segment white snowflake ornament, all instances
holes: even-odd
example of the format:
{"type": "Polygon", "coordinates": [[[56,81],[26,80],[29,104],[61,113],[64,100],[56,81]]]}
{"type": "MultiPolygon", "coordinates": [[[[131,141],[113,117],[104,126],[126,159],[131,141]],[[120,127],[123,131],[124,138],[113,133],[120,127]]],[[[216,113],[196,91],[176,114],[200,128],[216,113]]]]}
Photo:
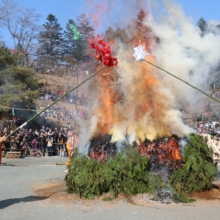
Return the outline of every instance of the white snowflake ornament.
{"type": "Polygon", "coordinates": [[[136,61],[141,62],[145,57],[145,56],[149,55],[144,49],[143,45],[141,44],[139,44],[139,46],[134,48],[134,52],[135,51],[133,55],[134,58],[135,56],[136,61]]]}

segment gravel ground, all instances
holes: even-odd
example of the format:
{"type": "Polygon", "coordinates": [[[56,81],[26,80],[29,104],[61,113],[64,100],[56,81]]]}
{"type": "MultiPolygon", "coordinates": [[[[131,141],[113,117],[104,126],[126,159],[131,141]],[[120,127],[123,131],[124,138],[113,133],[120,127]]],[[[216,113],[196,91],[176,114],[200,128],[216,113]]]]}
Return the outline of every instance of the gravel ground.
{"type": "MultiPolygon", "coordinates": [[[[220,196],[218,200],[207,200],[201,199],[194,203],[190,204],[172,204],[166,205],[155,202],[151,202],[142,195],[135,197],[135,204],[122,196],[114,201],[106,202],[100,199],[92,200],[79,199],[76,195],[67,195],[65,192],[65,185],[64,181],[65,175],[64,171],[66,167],[63,165],[56,165],[56,163],[64,164],[67,159],[59,157],[46,158],[5,159],[3,159],[3,164],[0,168],[0,220],[18,220],[23,219],[34,220],[43,219],[63,220],[84,219],[96,220],[103,219],[110,219],[119,220],[124,219],[128,220],[135,219],[173,220],[182,219],[211,219],[215,220],[220,219],[220,210],[219,212],[220,196]]],[[[220,171],[216,181],[220,184],[220,171]]]]}

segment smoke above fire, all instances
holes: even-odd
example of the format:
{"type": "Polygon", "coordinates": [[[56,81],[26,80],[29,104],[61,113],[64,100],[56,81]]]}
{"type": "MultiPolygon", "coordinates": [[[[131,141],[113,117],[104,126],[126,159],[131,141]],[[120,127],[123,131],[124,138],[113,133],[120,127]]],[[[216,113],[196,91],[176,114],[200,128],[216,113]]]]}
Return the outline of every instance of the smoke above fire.
{"type": "MultiPolygon", "coordinates": [[[[196,131],[184,124],[180,109],[185,105],[190,112],[196,108],[203,108],[205,97],[185,84],[165,73],[158,70],[144,62],[139,63],[135,61],[133,56],[134,48],[141,42],[150,55],[146,59],[152,62],[197,87],[203,90],[205,90],[215,78],[220,61],[220,44],[219,37],[220,33],[215,22],[210,22],[208,31],[205,35],[201,33],[201,30],[195,25],[191,19],[186,16],[179,5],[164,1],[164,8],[166,12],[160,15],[157,12],[157,17],[151,12],[157,10],[149,7],[150,3],[146,1],[140,1],[140,8],[134,7],[134,11],[133,18],[131,12],[128,17],[119,18],[127,32],[129,40],[123,41],[116,39],[110,41],[114,54],[118,59],[119,63],[117,67],[109,68],[101,73],[92,84],[93,105],[91,106],[89,119],[86,125],[85,133],[81,132],[81,149],[94,137],[108,134],[112,136],[112,142],[122,142],[126,140],[130,143],[134,141],[154,140],[164,136],[170,136],[174,134],[180,137],[186,136],[196,131]],[[144,13],[141,22],[137,23],[137,15],[140,10],[144,13]]],[[[112,12],[117,5],[115,1],[111,1],[109,10],[105,7],[105,12],[112,12]]],[[[130,11],[132,10],[127,0],[123,10],[128,6],[130,11]]],[[[96,21],[99,17],[97,13],[95,17],[96,21]]],[[[102,9],[101,5],[97,10],[102,9]]],[[[101,22],[98,22],[99,29],[101,22]]]]}
{"type": "MultiPolygon", "coordinates": [[[[173,73],[179,77],[203,90],[205,90],[215,79],[219,65],[219,60],[220,44],[219,40],[220,34],[220,30],[214,22],[210,22],[209,27],[205,34],[202,33],[198,26],[193,23],[191,19],[186,16],[179,5],[172,4],[168,1],[165,1],[165,6],[167,10],[166,18],[161,18],[158,23],[150,16],[147,17],[145,24],[150,26],[153,32],[158,38],[160,43],[155,45],[152,51],[152,55],[156,57],[157,64],[167,70],[173,73]]],[[[192,108],[199,107],[204,99],[204,97],[198,96],[196,91],[179,81],[161,72],[164,84],[169,85],[170,91],[174,94],[177,101],[188,104],[192,108]]]]}

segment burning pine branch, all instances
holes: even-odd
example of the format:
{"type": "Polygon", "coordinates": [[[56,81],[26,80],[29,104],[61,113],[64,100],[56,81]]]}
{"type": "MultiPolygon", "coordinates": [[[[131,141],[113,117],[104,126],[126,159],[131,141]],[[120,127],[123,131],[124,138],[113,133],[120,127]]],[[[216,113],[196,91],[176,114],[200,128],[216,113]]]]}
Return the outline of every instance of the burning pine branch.
{"type": "MultiPolygon", "coordinates": [[[[133,147],[135,147],[140,155],[145,156],[149,159],[149,166],[151,171],[159,171],[162,167],[166,167],[170,173],[177,169],[181,168],[183,165],[183,160],[180,151],[177,137],[172,136],[170,137],[160,138],[160,139],[153,141],[146,140],[137,144],[137,142],[134,143],[133,147]]],[[[111,157],[115,157],[117,150],[116,143],[110,143],[111,136],[107,135],[108,136],[94,138],[91,142],[90,146],[89,155],[90,159],[97,161],[103,161],[105,164],[111,157]]],[[[123,148],[128,148],[125,143],[123,148]]]]}
{"type": "Polygon", "coordinates": [[[90,146],[90,159],[83,155],[78,155],[76,150],[72,158],[68,174],[66,180],[67,182],[68,192],[77,193],[80,197],[93,198],[109,191],[114,199],[121,192],[128,196],[148,192],[156,196],[156,200],[166,203],[171,201],[186,202],[193,201],[186,197],[186,193],[191,193],[193,190],[198,192],[211,189],[212,183],[218,172],[217,167],[212,163],[211,152],[202,138],[197,135],[193,134],[186,140],[186,144],[184,150],[184,158],[177,154],[177,149],[178,139],[174,136],[166,138],[161,138],[153,142],[148,141],[134,146],[140,150],[132,149],[116,153],[116,144],[110,143],[111,137],[109,134],[104,137],[97,137],[92,140],[90,146]],[[152,163],[151,157],[156,157],[160,161],[169,159],[172,163],[176,161],[183,162],[184,159],[184,165],[175,170],[171,175],[163,169],[157,170],[150,170],[149,163],[152,163]],[[113,157],[107,163],[103,163],[102,155],[113,157]],[[159,156],[158,150],[167,148],[168,154],[163,153],[159,156]],[[100,153],[97,159],[92,153],[100,153]],[[167,186],[165,179],[170,182],[167,186]],[[150,151],[145,150],[150,147],[150,151]],[[142,157],[141,153],[146,155],[142,157]],[[146,158],[150,155],[150,159],[146,158]],[[173,188],[166,188],[170,186],[173,188]]]}
{"type": "Polygon", "coordinates": [[[183,160],[181,155],[180,152],[178,141],[174,136],[171,137],[161,138],[155,141],[151,142],[148,140],[144,140],[146,141],[139,143],[141,144],[135,144],[137,149],[140,154],[148,157],[150,164],[150,169],[151,171],[155,171],[159,170],[163,167],[166,167],[170,173],[175,170],[183,166],[183,160]]]}

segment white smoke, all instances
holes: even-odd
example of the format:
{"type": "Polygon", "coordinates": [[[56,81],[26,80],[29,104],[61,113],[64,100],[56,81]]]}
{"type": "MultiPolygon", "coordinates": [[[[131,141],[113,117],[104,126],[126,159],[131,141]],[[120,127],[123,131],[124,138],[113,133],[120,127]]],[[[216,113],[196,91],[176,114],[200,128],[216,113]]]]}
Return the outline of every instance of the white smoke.
{"type": "MultiPolygon", "coordinates": [[[[112,136],[112,142],[118,141],[123,142],[127,138],[130,143],[138,139],[144,140],[146,138],[152,140],[163,134],[166,135],[166,129],[171,129],[172,133],[182,137],[196,131],[185,125],[182,120],[182,114],[179,110],[183,105],[187,105],[189,111],[193,111],[195,107],[199,108],[203,107],[206,96],[200,94],[194,89],[173,77],[151,66],[147,63],[137,64],[132,56],[134,45],[124,44],[117,44],[118,52],[117,57],[119,61],[117,72],[119,76],[118,82],[118,87],[123,96],[124,100],[123,104],[116,104],[114,111],[119,113],[124,116],[119,118],[121,119],[114,123],[109,131],[112,136]],[[140,78],[150,73],[155,75],[158,79],[161,78],[163,83],[159,86],[151,87],[151,92],[144,94],[154,100],[156,100],[157,104],[164,107],[163,116],[157,120],[153,121],[150,113],[155,110],[150,110],[140,119],[136,119],[138,104],[144,101],[143,91],[139,90],[138,82],[141,82],[140,78]],[[147,65],[147,70],[142,74],[140,65],[147,65]]],[[[216,70],[220,62],[220,43],[219,38],[220,32],[217,27],[218,22],[214,21],[209,23],[209,31],[203,35],[200,29],[195,25],[191,19],[186,16],[179,5],[174,4],[169,1],[165,1],[166,15],[161,18],[154,19],[152,15],[146,17],[145,23],[152,31],[152,35],[158,39],[151,47],[151,54],[155,59],[156,64],[166,70],[201,89],[206,90],[217,74],[216,70]]],[[[92,109],[91,114],[90,124],[84,131],[84,143],[88,141],[95,134],[98,124],[99,117],[97,116],[98,96],[92,109]]],[[[130,35],[132,35],[132,27],[135,26],[133,21],[129,24],[130,30],[130,35]]]]}
{"type": "MultiPolygon", "coordinates": [[[[164,1],[167,12],[165,17],[157,22],[149,16],[146,21],[146,25],[149,25],[155,35],[159,39],[159,43],[154,45],[152,49],[152,53],[156,58],[157,65],[158,65],[170,72],[195,86],[199,87],[200,89],[205,90],[210,84],[217,74],[216,69],[219,65],[220,57],[220,50],[219,31],[216,26],[217,22],[212,21],[208,32],[204,35],[202,35],[201,30],[193,23],[191,19],[186,16],[179,5],[174,4],[169,1],[164,1]]],[[[195,106],[200,107],[204,103],[200,101],[205,99],[205,96],[198,96],[196,91],[185,84],[175,79],[163,72],[159,72],[163,77],[164,83],[168,85],[176,99],[181,102],[190,104],[191,109],[195,108],[195,106]]]]}

